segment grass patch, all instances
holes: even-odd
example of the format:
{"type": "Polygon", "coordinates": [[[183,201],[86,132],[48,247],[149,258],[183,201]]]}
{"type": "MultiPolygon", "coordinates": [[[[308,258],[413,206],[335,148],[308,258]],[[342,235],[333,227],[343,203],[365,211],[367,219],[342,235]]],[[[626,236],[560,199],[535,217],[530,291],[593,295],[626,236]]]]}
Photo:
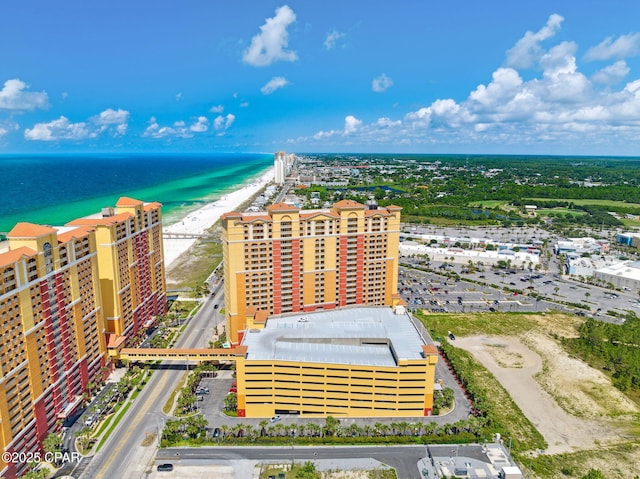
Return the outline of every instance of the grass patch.
{"type": "Polygon", "coordinates": [[[117,425],[129,408],[133,403],[132,400],[127,402],[127,403],[120,411],[117,415],[115,419],[111,424],[96,447],[95,452],[97,453],[104,444],[109,437],[113,430],[117,425]]]}
{"type": "Polygon", "coordinates": [[[492,209],[493,208],[505,206],[508,203],[504,200],[483,200],[479,201],[476,201],[471,204],[468,205],[471,207],[475,207],[488,208],[492,209]]]}
{"type": "Polygon", "coordinates": [[[565,208],[545,208],[543,209],[538,209],[536,213],[540,216],[547,216],[551,213],[555,213],[570,214],[574,216],[584,216],[589,214],[584,211],[580,210],[565,208]]]}
{"type": "Polygon", "coordinates": [[[640,227],[640,220],[629,219],[625,218],[621,218],[620,221],[627,227],[640,227]]]}
{"type": "Polygon", "coordinates": [[[600,469],[605,462],[608,466],[605,477],[625,477],[632,478],[634,473],[637,474],[637,466],[640,455],[640,444],[630,443],[608,447],[604,447],[592,450],[553,455],[543,455],[523,461],[523,465],[538,477],[555,477],[580,478],[587,474],[590,469],[600,469]],[[637,465],[635,471],[629,471],[633,464],[637,465]]]}
{"type": "Polygon", "coordinates": [[[543,202],[547,201],[568,202],[572,203],[576,205],[597,205],[604,206],[627,207],[640,207],[640,203],[630,203],[622,201],[613,200],[595,199],[581,199],[559,198],[523,198],[523,200],[530,201],[539,201],[543,202]]]}
{"type": "Polygon", "coordinates": [[[511,336],[520,335],[537,327],[538,323],[532,317],[533,313],[506,313],[496,312],[491,314],[481,313],[463,313],[431,314],[425,315],[419,313],[418,315],[432,335],[435,340],[440,340],[447,336],[448,331],[452,331],[455,335],[470,336],[481,334],[490,335],[507,335],[511,336]]]}
{"type": "Polygon", "coordinates": [[[176,395],[180,394],[180,389],[185,385],[188,379],[189,374],[187,370],[183,375],[182,379],[176,387],[172,392],[167,401],[163,407],[163,414],[169,415],[173,406],[175,399],[176,395]]]}

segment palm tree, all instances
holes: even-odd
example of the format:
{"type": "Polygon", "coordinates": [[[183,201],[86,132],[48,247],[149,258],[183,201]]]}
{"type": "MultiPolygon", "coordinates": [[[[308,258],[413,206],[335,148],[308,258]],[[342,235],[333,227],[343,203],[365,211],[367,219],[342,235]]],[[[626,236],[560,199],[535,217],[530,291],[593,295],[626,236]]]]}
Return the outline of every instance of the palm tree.
{"type": "Polygon", "coordinates": [[[266,428],[268,424],[268,422],[267,420],[263,420],[259,422],[260,432],[260,436],[262,436],[266,435],[266,428]]]}

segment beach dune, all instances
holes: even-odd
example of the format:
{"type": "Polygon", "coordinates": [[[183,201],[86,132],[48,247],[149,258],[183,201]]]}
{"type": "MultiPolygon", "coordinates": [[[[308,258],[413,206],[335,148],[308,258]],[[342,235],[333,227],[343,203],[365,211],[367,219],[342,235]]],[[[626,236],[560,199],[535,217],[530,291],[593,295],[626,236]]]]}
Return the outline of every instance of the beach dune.
{"type": "Polygon", "coordinates": [[[274,177],[274,171],[272,167],[257,179],[239,189],[224,195],[218,200],[190,213],[180,220],[163,228],[164,257],[165,267],[168,270],[176,259],[191,248],[198,238],[171,238],[170,234],[202,235],[226,212],[236,211],[249,198],[262,190],[274,177]]]}

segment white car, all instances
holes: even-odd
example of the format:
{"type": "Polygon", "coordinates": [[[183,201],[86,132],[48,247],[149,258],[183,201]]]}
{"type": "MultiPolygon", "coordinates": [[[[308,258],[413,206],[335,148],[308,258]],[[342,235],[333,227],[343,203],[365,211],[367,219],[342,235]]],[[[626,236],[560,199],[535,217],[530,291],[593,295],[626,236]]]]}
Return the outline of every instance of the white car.
{"type": "Polygon", "coordinates": [[[282,418],[278,415],[271,417],[269,421],[271,423],[274,423],[280,420],[282,418]]]}

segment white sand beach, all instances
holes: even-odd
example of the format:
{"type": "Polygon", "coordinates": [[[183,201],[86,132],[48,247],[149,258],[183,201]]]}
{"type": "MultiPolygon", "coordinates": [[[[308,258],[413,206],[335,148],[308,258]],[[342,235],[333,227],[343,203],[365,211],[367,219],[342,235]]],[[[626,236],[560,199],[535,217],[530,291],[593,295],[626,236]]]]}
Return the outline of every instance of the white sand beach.
{"type": "Polygon", "coordinates": [[[272,167],[260,177],[252,182],[235,191],[228,193],[218,200],[190,213],[179,221],[163,228],[164,236],[164,256],[165,266],[168,270],[171,265],[181,254],[185,252],[196,242],[197,238],[167,238],[171,233],[175,234],[198,235],[203,234],[226,212],[236,211],[245,201],[263,189],[274,177],[274,170],[272,167]]]}

